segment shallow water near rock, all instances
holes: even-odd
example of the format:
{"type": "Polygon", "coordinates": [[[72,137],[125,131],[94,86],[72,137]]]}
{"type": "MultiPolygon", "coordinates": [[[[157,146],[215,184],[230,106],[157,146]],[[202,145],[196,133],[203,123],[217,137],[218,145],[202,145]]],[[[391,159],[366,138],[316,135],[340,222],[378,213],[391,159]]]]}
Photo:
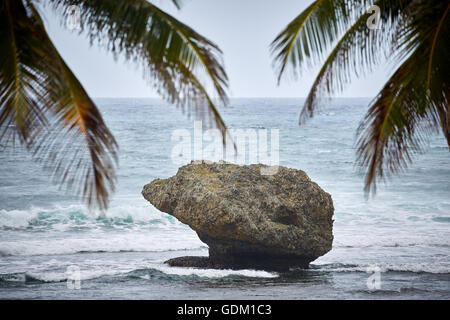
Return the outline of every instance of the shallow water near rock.
{"type": "Polygon", "coordinates": [[[376,198],[365,201],[363,190],[363,176],[354,169],[355,152],[354,147],[356,129],[366,110],[369,99],[335,99],[322,112],[302,128],[296,123],[302,99],[234,99],[222,113],[229,126],[236,128],[280,128],[280,165],[303,170],[332,196],[335,208],[333,249],[324,256],[314,261],[308,270],[292,270],[288,272],[271,272],[259,270],[219,270],[170,267],[162,262],[175,257],[186,256],[207,256],[208,249],[190,228],[152,207],[140,196],[142,186],[156,178],[165,178],[175,175],[179,166],[171,161],[171,149],[177,143],[171,140],[173,129],[193,129],[193,123],[175,109],[158,100],[98,99],[98,103],[107,123],[120,143],[120,162],[117,190],[105,219],[90,212],[76,200],[51,185],[47,174],[19,148],[13,155],[5,145],[0,154],[0,298],[7,299],[292,299],[450,299],[450,159],[444,139],[439,135],[431,138],[426,154],[416,156],[414,163],[407,172],[393,178],[388,185],[380,185],[376,198]],[[70,281],[73,270],[79,270],[80,280],[79,290],[70,281]],[[380,282],[371,282],[377,274],[380,282]]]}

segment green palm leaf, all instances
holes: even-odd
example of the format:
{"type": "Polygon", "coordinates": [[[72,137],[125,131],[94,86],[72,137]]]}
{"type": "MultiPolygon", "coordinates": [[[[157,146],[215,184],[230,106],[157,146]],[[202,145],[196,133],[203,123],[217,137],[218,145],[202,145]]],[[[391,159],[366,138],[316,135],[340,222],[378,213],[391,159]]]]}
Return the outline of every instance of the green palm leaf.
{"type": "Polygon", "coordinates": [[[2,59],[0,59],[0,120],[1,128],[0,139],[5,140],[14,140],[18,138],[21,143],[26,144],[33,132],[47,125],[48,121],[39,103],[46,99],[45,89],[42,85],[41,80],[49,63],[45,50],[39,47],[39,38],[32,34],[35,26],[29,21],[23,6],[18,2],[4,1],[0,6],[0,49],[2,53],[2,59]]]}
{"type": "Polygon", "coordinates": [[[367,22],[372,13],[366,11],[349,27],[339,39],[323,64],[310,90],[300,115],[300,125],[308,118],[313,117],[314,113],[318,108],[322,97],[329,97],[337,93],[342,92],[353,79],[372,72],[377,65],[387,59],[393,52],[392,48],[384,44],[395,42],[397,35],[395,31],[401,20],[396,18],[401,8],[401,2],[393,1],[380,0],[373,3],[381,9],[380,22],[384,30],[383,32],[371,30],[367,26],[367,22]]]}
{"type": "Polygon", "coordinates": [[[275,55],[274,62],[278,75],[278,81],[280,81],[287,68],[290,67],[294,76],[300,75],[305,64],[310,66],[315,62],[321,61],[325,57],[327,52],[334,42],[350,24],[356,13],[361,13],[368,7],[371,1],[362,1],[356,6],[353,1],[345,0],[316,0],[306,9],[289,23],[286,27],[275,39],[271,45],[271,51],[275,55]]]}
{"type": "Polygon", "coordinates": [[[382,179],[407,167],[412,158],[412,154],[421,151],[430,132],[442,130],[450,146],[449,80],[450,70],[448,56],[450,39],[449,4],[444,1],[426,1],[392,0],[362,1],[360,7],[355,7],[353,1],[337,1],[337,6],[333,7],[334,1],[317,0],[289,24],[272,43],[272,50],[275,55],[274,62],[278,67],[277,71],[280,79],[287,67],[291,67],[295,74],[299,74],[302,68],[321,62],[326,53],[330,52],[324,62],[307,98],[300,117],[300,123],[313,116],[323,96],[330,96],[343,90],[353,79],[372,71],[378,64],[388,58],[395,69],[399,65],[376,99],[372,102],[367,115],[358,130],[358,163],[367,170],[365,191],[375,191],[377,177],[382,179]],[[371,30],[366,25],[368,17],[367,8],[374,3],[380,8],[382,30],[371,30]]]}
{"type": "MultiPolygon", "coordinates": [[[[99,0],[84,1],[80,0],[52,0],[55,8],[64,13],[68,6],[76,5],[80,8],[82,18],[81,23],[83,32],[88,35],[92,42],[96,42],[116,54],[123,54],[128,60],[142,65],[145,71],[145,76],[164,98],[186,110],[189,114],[194,113],[198,115],[208,114],[225,137],[227,130],[214,99],[218,97],[224,105],[228,102],[226,91],[228,86],[228,80],[221,57],[222,53],[218,46],[196,32],[191,28],[160,9],[150,2],[143,0],[127,0],[123,1],[99,0]],[[214,96],[208,92],[214,92],[214,96]]],[[[175,1],[175,5],[179,5],[179,1],[175,1]]]]}
{"type": "Polygon", "coordinates": [[[2,98],[0,108],[0,121],[5,137],[19,135],[21,141],[48,169],[52,170],[55,180],[85,197],[90,206],[95,204],[101,209],[106,209],[110,192],[114,189],[114,167],[116,160],[117,145],[112,135],[104,123],[100,113],[79,82],[62,59],[53,45],[46,32],[39,15],[30,0],[25,3],[19,1],[5,1],[0,14],[9,20],[2,19],[7,25],[2,25],[1,32],[5,34],[1,42],[2,53],[8,45],[12,51],[8,52],[7,61],[1,65],[0,95],[2,98]]]}
{"type": "MultiPolygon", "coordinates": [[[[44,27],[35,0],[5,0],[0,5],[0,49],[2,53],[0,64],[0,141],[18,140],[53,173],[55,181],[85,198],[89,206],[95,206],[103,210],[107,208],[110,194],[114,189],[118,146],[96,106],[55,48],[44,27]]],[[[122,54],[129,60],[144,64],[146,75],[161,95],[189,112],[203,115],[206,108],[210,118],[222,132],[224,137],[227,129],[219,113],[213,96],[208,93],[211,89],[223,103],[227,102],[226,89],[228,85],[228,79],[222,66],[220,49],[214,44],[152,4],[143,0],[103,1],[55,1],[54,8],[64,10],[70,5],[79,5],[83,16],[82,25],[92,41],[106,42],[105,47],[117,55],[122,54]]],[[[180,0],[171,0],[175,6],[180,7],[180,0]]]]}
{"type": "Polygon", "coordinates": [[[359,128],[358,151],[358,162],[367,169],[365,191],[375,191],[377,178],[383,178],[406,168],[412,160],[412,154],[423,151],[429,134],[441,129],[450,146],[449,134],[450,130],[449,122],[450,72],[448,64],[448,44],[450,40],[450,29],[449,4],[442,3],[431,6],[422,3],[410,8],[411,12],[406,16],[410,17],[401,28],[399,32],[399,57],[410,54],[389,80],[371,105],[368,113],[359,128]]]}

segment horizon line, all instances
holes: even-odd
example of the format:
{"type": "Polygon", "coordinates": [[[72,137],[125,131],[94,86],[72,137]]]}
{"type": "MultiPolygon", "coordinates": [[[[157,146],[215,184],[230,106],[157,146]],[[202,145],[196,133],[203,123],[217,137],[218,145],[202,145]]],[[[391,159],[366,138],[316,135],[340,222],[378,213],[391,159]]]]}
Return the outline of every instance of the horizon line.
{"type": "MultiPolygon", "coordinates": [[[[229,97],[230,101],[232,99],[306,99],[306,97],[285,97],[271,96],[267,97],[255,96],[243,96],[239,97],[229,97]]],[[[90,97],[93,99],[153,99],[164,100],[163,98],[159,97],[150,96],[146,97],[138,96],[137,97],[129,96],[111,97],[105,96],[99,96],[95,97],[90,97]]],[[[335,99],[371,99],[374,97],[366,96],[350,96],[346,97],[331,97],[323,98],[324,100],[335,99]]]]}

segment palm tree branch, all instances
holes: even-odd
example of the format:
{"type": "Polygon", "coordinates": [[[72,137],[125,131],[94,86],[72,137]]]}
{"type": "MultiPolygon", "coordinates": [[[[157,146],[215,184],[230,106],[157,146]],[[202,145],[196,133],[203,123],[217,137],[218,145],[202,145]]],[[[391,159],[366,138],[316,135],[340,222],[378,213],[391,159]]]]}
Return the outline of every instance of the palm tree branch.
{"type": "MultiPolygon", "coordinates": [[[[199,48],[190,38],[183,29],[183,27],[186,28],[187,26],[182,24],[171,16],[161,10],[150,2],[145,1],[156,13],[167,22],[167,24],[174,28],[179,35],[186,41],[196,54],[199,59],[202,63],[204,68],[212,81],[217,92],[220,98],[226,103],[226,94],[224,89],[220,83],[217,73],[211,69],[209,63],[207,63],[205,55],[201,53],[199,48]]],[[[208,41],[208,43],[221,53],[222,53],[218,47],[212,43],[208,41]]],[[[191,32],[194,31],[189,28],[191,32]]],[[[215,114],[219,114],[216,111],[215,114]]]]}
{"type": "Polygon", "coordinates": [[[385,61],[392,53],[392,48],[385,43],[394,43],[396,34],[395,31],[398,25],[402,23],[403,19],[398,13],[403,4],[402,2],[386,0],[378,0],[373,5],[379,7],[382,13],[379,17],[385,31],[381,32],[376,30],[372,30],[367,27],[367,22],[371,13],[367,11],[360,15],[356,20],[344,33],[337,42],[321,67],[308,94],[303,108],[300,114],[299,123],[303,124],[306,119],[313,117],[315,109],[318,107],[319,93],[329,96],[337,92],[341,92],[351,81],[354,76],[358,77],[364,73],[371,72],[381,61],[385,61]]]}
{"type": "Polygon", "coordinates": [[[197,78],[194,74],[192,74],[190,70],[184,66],[183,71],[190,74],[188,78],[191,79],[195,87],[199,89],[203,94],[206,99],[209,106],[209,111],[214,113],[214,120],[215,118],[217,129],[218,127],[222,134],[223,143],[225,146],[227,136],[234,145],[235,151],[237,148],[231,136],[230,135],[225,123],[220,114],[217,108],[209,95],[204,87],[197,78]]]}
{"type": "Polygon", "coordinates": [[[24,34],[21,34],[22,39],[17,39],[20,28],[31,28],[28,24],[22,20],[26,14],[25,9],[20,3],[12,3],[9,1],[5,1],[0,9],[2,14],[2,33],[1,37],[4,42],[2,44],[4,54],[0,66],[0,125],[3,127],[0,133],[0,140],[6,139],[8,142],[11,137],[14,145],[15,137],[18,134],[20,142],[28,146],[32,138],[32,133],[47,124],[47,119],[36,103],[36,99],[42,98],[38,88],[35,88],[31,82],[36,80],[36,75],[26,69],[28,61],[23,53],[23,40],[24,34]],[[32,92],[35,97],[27,97],[27,92],[32,92]]]}
{"type": "MultiPolygon", "coordinates": [[[[226,91],[228,84],[228,78],[220,60],[222,53],[218,46],[199,34],[191,28],[160,9],[150,2],[143,0],[128,0],[120,2],[120,11],[113,3],[96,0],[88,1],[74,0],[52,0],[55,8],[66,8],[70,5],[78,5],[82,12],[82,26],[92,41],[96,38],[101,44],[105,37],[109,39],[108,48],[115,52],[124,53],[127,60],[132,60],[143,64],[147,76],[156,81],[164,84],[157,91],[172,103],[177,102],[183,109],[185,103],[193,102],[198,99],[189,91],[182,92],[171,90],[173,87],[165,77],[178,77],[173,71],[166,72],[160,67],[169,68],[174,68],[180,63],[186,65],[199,80],[203,76],[205,83],[210,84],[220,99],[225,105],[228,101],[226,91]],[[183,94],[185,98],[180,98],[183,94]]],[[[203,97],[206,103],[205,107],[208,107],[207,99],[203,97]]],[[[197,94],[203,91],[197,89],[197,94]]],[[[213,117],[216,112],[212,112],[213,117]]]]}
{"type": "MultiPolygon", "coordinates": [[[[33,17],[38,23],[40,27],[38,31],[45,43],[52,51],[53,56],[61,70],[59,82],[60,88],[53,91],[55,104],[49,107],[49,111],[60,118],[59,125],[66,128],[68,133],[74,130],[78,131],[84,136],[85,144],[88,149],[89,159],[88,166],[84,169],[86,173],[84,178],[79,175],[79,170],[75,170],[69,184],[73,184],[78,176],[86,181],[81,189],[83,196],[87,197],[88,205],[93,206],[95,200],[97,207],[103,210],[107,208],[110,189],[114,191],[114,164],[117,160],[117,144],[114,138],[104,123],[100,113],[85,91],[83,87],[67,65],[54,46],[48,35],[38,12],[30,0],[26,0],[29,7],[33,13],[33,17]]],[[[63,156],[53,159],[55,164],[54,171],[55,177],[60,176],[59,182],[64,183],[69,175],[76,156],[70,161],[63,156]],[[62,163],[69,161],[68,165],[61,169],[62,163]]],[[[50,132],[40,143],[56,144],[57,136],[50,132]]],[[[38,144],[34,153],[43,152],[51,157],[55,157],[55,153],[49,148],[41,148],[38,144]]],[[[67,145],[66,153],[70,152],[71,146],[67,145]]],[[[82,150],[74,150],[76,155],[82,150]]]]}
{"type": "MultiPolygon", "coordinates": [[[[319,0],[311,4],[307,9],[294,19],[294,21],[301,19],[301,21],[291,37],[290,35],[290,40],[287,45],[287,49],[283,49],[279,54],[277,58],[281,58],[282,62],[281,63],[281,67],[278,76],[278,83],[280,83],[282,77],[288,62],[289,57],[290,57],[296,41],[301,31],[305,24],[311,16],[316,8],[318,7],[323,0],[319,0]],[[302,16],[305,15],[305,17],[302,16]]],[[[283,32],[273,41],[273,45],[278,42],[282,40],[283,32]]]]}
{"type": "Polygon", "coordinates": [[[329,94],[333,92],[333,86],[331,85],[333,74],[338,73],[340,81],[337,81],[341,87],[350,80],[348,75],[350,71],[348,66],[351,65],[356,66],[356,64],[351,64],[348,62],[349,58],[346,53],[351,49],[355,48],[354,43],[355,39],[360,35],[359,39],[367,39],[368,35],[357,34],[361,31],[361,27],[365,29],[365,26],[367,18],[367,13],[359,18],[344,34],[338,41],[320,69],[310,90],[306,99],[305,104],[300,114],[300,118],[299,122],[301,125],[306,117],[313,117],[314,111],[317,105],[317,94],[321,85],[326,88],[327,93],[329,94]],[[338,56],[345,57],[341,60],[337,60],[338,56]],[[332,68],[336,68],[334,73],[332,68]],[[340,71],[341,68],[345,70],[340,71]]]}
{"type": "Polygon", "coordinates": [[[445,20],[447,16],[450,9],[450,4],[449,4],[443,14],[441,19],[440,20],[435,33],[431,46],[431,51],[428,66],[427,79],[426,84],[427,82],[426,88],[429,89],[431,80],[431,76],[433,67],[433,59],[437,42],[440,33],[445,20]]]}
{"type": "Polygon", "coordinates": [[[374,0],[364,0],[357,4],[349,0],[340,0],[336,1],[328,0],[316,0],[301,13],[296,17],[282,30],[271,44],[271,50],[274,55],[274,64],[277,68],[278,82],[279,83],[287,67],[291,66],[294,76],[300,74],[304,61],[310,67],[312,62],[318,62],[324,60],[326,52],[346,29],[351,26],[356,17],[365,12],[368,5],[372,4],[374,0]]]}
{"type": "MultiPolygon", "coordinates": [[[[19,64],[17,56],[18,54],[17,43],[13,26],[14,22],[11,13],[9,2],[6,2],[5,5],[9,22],[11,38],[11,48],[12,50],[11,55],[14,59],[13,63],[14,73],[14,95],[13,102],[17,107],[19,98],[18,96],[20,91],[19,70],[19,64]]],[[[15,124],[20,132],[22,130],[23,124],[19,116],[19,108],[15,108],[15,124]]]]}

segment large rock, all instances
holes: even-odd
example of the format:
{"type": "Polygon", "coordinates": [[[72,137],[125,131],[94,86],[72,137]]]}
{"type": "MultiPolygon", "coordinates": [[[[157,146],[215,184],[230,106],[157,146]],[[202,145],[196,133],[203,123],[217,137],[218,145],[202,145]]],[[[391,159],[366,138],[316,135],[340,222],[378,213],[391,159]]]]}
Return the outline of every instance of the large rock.
{"type": "Polygon", "coordinates": [[[332,231],[333,203],[330,195],[324,191],[302,171],[278,166],[273,175],[267,175],[271,168],[261,165],[240,166],[227,163],[216,163],[194,162],[179,169],[176,176],[163,180],[158,179],[145,186],[142,195],[158,209],[175,217],[196,231],[200,239],[209,246],[209,257],[184,257],[168,261],[169,265],[221,268],[258,268],[274,270],[280,270],[292,267],[307,267],[310,262],[331,250],[333,238],[332,231]]]}

